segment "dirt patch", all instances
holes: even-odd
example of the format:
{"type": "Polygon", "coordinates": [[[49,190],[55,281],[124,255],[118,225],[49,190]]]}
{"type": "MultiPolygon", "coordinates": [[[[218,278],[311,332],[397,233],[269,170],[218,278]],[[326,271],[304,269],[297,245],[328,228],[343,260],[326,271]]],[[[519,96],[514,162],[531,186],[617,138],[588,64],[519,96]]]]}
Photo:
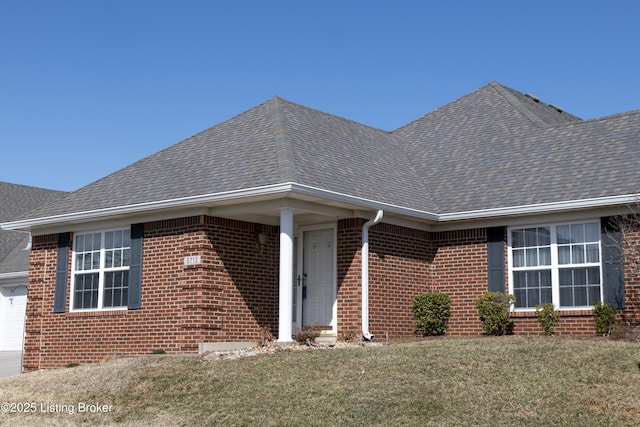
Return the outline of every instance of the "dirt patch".
{"type": "Polygon", "coordinates": [[[635,326],[620,326],[616,328],[613,332],[610,337],[615,340],[636,341],[640,341],[640,325],[635,326]]]}
{"type": "Polygon", "coordinates": [[[318,343],[308,340],[306,344],[294,342],[285,346],[278,345],[277,343],[271,342],[263,346],[258,346],[245,349],[222,351],[213,351],[209,352],[204,355],[204,360],[225,360],[234,359],[262,354],[271,354],[283,351],[295,351],[353,347],[366,346],[380,346],[384,344],[371,342],[367,343],[355,343],[338,341],[329,343],[319,342],[318,343]]]}

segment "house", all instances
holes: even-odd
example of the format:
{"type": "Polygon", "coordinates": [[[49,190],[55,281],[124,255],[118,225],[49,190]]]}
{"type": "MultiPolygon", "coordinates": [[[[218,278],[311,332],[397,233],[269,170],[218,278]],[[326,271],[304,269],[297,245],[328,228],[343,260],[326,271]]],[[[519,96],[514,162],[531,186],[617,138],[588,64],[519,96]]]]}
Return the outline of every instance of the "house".
{"type": "MultiPolygon", "coordinates": [[[[0,351],[22,351],[23,345],[25,312],[27,296],[30,244],[30,236],[28,232],[8,230],[0,230],[0,351]]],[[[15,219],[62,196],[63,192],[2,182],[0,182],[0,222],[7,222],[15,219]]]]}
{"type": "Polygon", "coordinates": [[[282,343],[290,342],[298,329],[313,328],[325,339],[412,336],[411,297],[426,291],[446,292],[452,300],[450,335],[480,335],[482,331],[474,301],[487,290],[507,292],[517,296],[512,315],[517,334],[540,334],[533,307],[544,300],[555,303],[562,315],[556,334],[595,335],[592,305],[600,300],[615,304],[627,320],[640,308],[638,281],[623,262],[612,217],[626,212],[638,195],[639,171],[640,110],[584,121],[536,98],[492,82],[394,131],[385,131],[302,106],[277,97],[99,180],[18,219],[2,224],[3,229],[32,232],[24,366],[25,371],[99,360],[114,354],[143,354],[159,348],[169,353],[193,353],[211,348],[256,342],[271,332],[282,343]]]}

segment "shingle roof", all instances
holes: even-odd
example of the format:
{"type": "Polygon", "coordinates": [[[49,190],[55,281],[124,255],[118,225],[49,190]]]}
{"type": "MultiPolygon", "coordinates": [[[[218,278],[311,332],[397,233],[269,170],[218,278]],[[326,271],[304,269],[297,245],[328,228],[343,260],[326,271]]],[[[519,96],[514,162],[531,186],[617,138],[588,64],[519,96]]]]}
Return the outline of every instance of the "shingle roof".
{"type": "Polygon", "coordinates": [[[72,212],[80,212],[134,204],[224,192],[288,182],[294,182],[338,192],[377,200],[382,198],[396,204],[422,208],[430,207],[432,203],[415,172],[410,168],[405,153],[395,148],[395,143],[390,133],[312,109],[275,97],[256,107],[99,180],[36,212],[37,216],[51,216],[72,212]],[[407,186],[406,182],[413,182],[412,188],[407,186]],[[416,197],[416,192],[424,195],[416,197]]]}
{"type": "Polygon", "coordinates": [[[61,191],[51,190],[35,187],[4,182],[0,182],[0,222],[10,221],[18,218],[52,201],[61,197],[68,193],[61,191]]]}
{"type": "Polygon", "coordinates": [[[443,212],[456,212],[637,193],[640,180],[637,150],[640,143],[640,111],[584,121],[546,105],[496,83],[491,83],[452,103],[447,105],[396,131],[397,137],[413,162],[417,171],[430,186],[443,212]]]}
{"type": "Polygon", "coordinates": [[[640,111],[585,121],[498,83],[492,82],[392,132],[384,131],[274,97],[266,102],[76,191],[31,214],[27,218],[38,218],[232,191],[290,182],[426,212],[449,213],[634,193],[639,180],[637,147],[640,140],[640,111]]]}
{"type": "Polygon", "coordinates": [[[8,231],[0,231],[0,274],[8,273],[21,272],[27,271],[29,266],[29,251],[27,247],[29,241],[29,237],[28,233],[6,230],[8,231]]]}
{"type": "MultiPolygon", "coordinates": [[[[51,190],[3,182],[0,182],[0,222],[6,222],[28,215],[29,212],[66,194],[65,192],[51,190]]],[[[29,234],[22,232],[0,230],[0,274],[5,273],[27,271],[29,251],[25,250],[29,240],[29,234]]]]}

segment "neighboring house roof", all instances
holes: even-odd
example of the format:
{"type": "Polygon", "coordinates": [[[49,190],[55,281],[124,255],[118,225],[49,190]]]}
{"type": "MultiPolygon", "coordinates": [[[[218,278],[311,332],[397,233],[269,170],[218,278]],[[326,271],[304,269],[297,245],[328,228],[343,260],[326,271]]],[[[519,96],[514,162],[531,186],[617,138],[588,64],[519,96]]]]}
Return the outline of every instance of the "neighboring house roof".
{"type": "MultiPolygon", "coordinates": [[[[15,220],[67,193],[64,192],[8,183],[0,181],[0,223],[15,220]]],[[[29,233],[7,230],[0,230],[0,274],[19,272],[26,272],[29,267],[29,251],[25,250],[29,243],[29,233]]]]}
{"type": "Polygon", "coordinates": [[[461,213],[501,210],[507,211],[512,207],[631,195],[637,193],[636,183],[640,181],[638,145],[640,141],[640,111],[584,121],[536,98],[492,82],[394,131],[383,131],[275,97],[258,106],[131,165],[23,217],[23,227],[31,219],[44,219],[39,223],[62,221],[102,212],[135,212],[164,207],[271,192],[300,191],[340,200],[349,199],[370,208],[377,204],[394,207],[403,212],[432,220],[456,219],[461,213]]]}

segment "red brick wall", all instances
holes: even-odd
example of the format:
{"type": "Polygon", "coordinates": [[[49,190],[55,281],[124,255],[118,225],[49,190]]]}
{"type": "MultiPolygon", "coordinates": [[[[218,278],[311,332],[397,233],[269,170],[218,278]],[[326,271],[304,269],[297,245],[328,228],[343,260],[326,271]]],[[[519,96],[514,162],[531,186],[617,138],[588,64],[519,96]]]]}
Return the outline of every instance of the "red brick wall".
{"type": "Polygon", "coordinates": [[[262,327],[277,332],[278,233],[275,227],[209,217],[190,217],[144,224],[142,308],[138,310],[124,310],[69,313],[70,277],[67,287],[67,308],[65,313],[53,313],[53,300],[57,251],[57,235],[36,236],[32,246],[24,360],[24,371],[63,366],[70,362],[82,363],[99,361],[116,354],[144,354],[160,348],[169,353],[196,352],[200,341],[259,341],[262,327]],[[184,266],[184,256],[202,255],[202,265],[184,266]],[[267,244],[262,249],[256,245],[256,233],[261,230],[268,234],[267,244]]]}
{"type": "MultiPolygon", "coordinates": [[[[591,310],[563,310],[558,324],[553,335],[593,336],[596,335],[595,324],[591,310]]],[[[521,312],[511,313],[511,317],[514,323],[514,334],[519,335],[543,335],[542,325],[538,322],[536,313],[535,312],[521,312]]]]}
{"type": "Polygon", "coordinates": [[[627,259],[625,266],[624,276],[625,288],[625,308],[620,314],[620,319],[623,324],[634,326],[640,325],[640,254],[638,250],[640,247],[640,224],[635,223],[636,218],[633,218],[629,224],[625,227],[625,245],[624,252],[627,259]]]}
{"type": "MultiPolygon", "coordinates": [[[[451,317],[447,334],[452,335],[479,335],[483,333],[482,327],[474,302],[488,289],[486,228],[433,233],[432,237],[435,251],[432,267],[433,273],[432,279],[433,291],[447,293],[451,298],[451,317]]],[[[593,318],[590,310],[582,311],[562,311],[560,323],[554,332],[558,335],[592,335],[596,333],[593,318]]],[[[514,333],[520,335],[543,335],[542,326],[537,322],[536,312],[520,312],[511,314],[514,325],[514,333]]],[[[508,269],[506,255],[507,248],[505,240],[505,292],[508,292],[508,269]]]]}
{"type": "Polygon", "coordinates": [[[338,339],[347,339],[351,334],[361,337],[361,235],[361,228],[365,221],[360,219],[347,219],[338,221],[337,232],[337,305],[338,309],[337,320],[338,339]]]}
{"type": "MultiPolygon", "coordinates": [[[[390,338],[413,336],[413,315],[411,309],[411,300],[417,294],[427,292],[429,288],[430,252],[429,233],[417,230],[380,223],[370,228],[369,235],[369,320],[370,332],[380,339],[388,333],[390,338]]],[[[361,332],[361,230],[365,220],[357,219],[339,221],[338,228],[338,337],[343,339],[353,333],[359,336],[361,332]]]]}
{"type": "MultiPolygon", "coordinates": [[[[67,309],[65,313],[52,313],[57,251],[57,235],[35,236],[31,253],[24,364],[25,370],[58,367],[71,362],[82,363],[101,360],[114,354],[144,354],[160,348],[170,353],[196,352],[200,341],[258,341],[266,328],[277,337],[278,303],[279,231],[277,227],[203,216],[145,223],[142,301],[142,309],[72,313],[68,310],[70,281],[67,286],[67,309]],[[184,266],[183,257],[201,255],[202,265],[184,266]],[[268,234],[267,244],[263,247],[256,246],[256,236],[260,230],[268,234]]],[[[380,339],[387,331],[391,338],[413,336],[411,300],[417,294],[429,291],[448,293],[452,301],[449,335],[481,335],[482,331],[474,301],[487,290],[487,255],[486,232],[484,228],[431,233],[387,224],[377,224],[370,229],[370,331],[380,339]]],[[[337,222],[337,265],[338,339],[361,334],[361,231],[364,219],[345,219],[337,222]]],[[[590,311],[563,312],[557,334],[594,335],[595,329],[590,311]]],[[[626,308],[621,317],[640,322],[640,281],[629,264],[626,271],[626,308]]],[[[514,313],[515,334],[541,334],[542,330],[533,313],[514,313]]],[[[640,231],[629,236],[640,244],[640,231]]]]}
{"type": "Polygon", "coordinates": [[[482,334],[481,324],[478,318],[475,302],[488,288],[487,259],[487,242],[486,229],[476,229],[432,233],[433,247],[432,280],[432,291],[447,293],[451,299],[451,316],[449,324],[448,335],[477,335],[482,334]]]}

